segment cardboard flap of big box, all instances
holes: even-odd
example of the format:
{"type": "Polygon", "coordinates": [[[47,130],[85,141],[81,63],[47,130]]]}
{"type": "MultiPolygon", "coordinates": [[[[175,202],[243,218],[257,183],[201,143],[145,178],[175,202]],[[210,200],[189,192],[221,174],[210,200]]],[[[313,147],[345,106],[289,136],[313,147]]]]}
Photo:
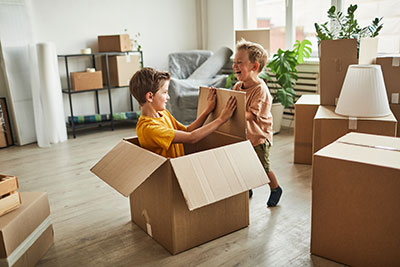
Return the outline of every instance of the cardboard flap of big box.
{"type": "MultiPolygon", "coordinates": [[[[165,158],[145,149],[141,148],[136,137],[124,139],[102,158],[91,170],[95,174],[123,195],[130,196],[131,212],[132,221],[140,227],[173,254],[183,251],[237,230],[249,226],[249,207],[248,190],[266,184],[269,180],[250,142],[245,139],[246,133],[245,108],[245,93],[217,88],[217,106],[206,122],[213,120],[219,115],[230,96],[235,96],[237,100],[237,108],[232,118],[212,134],[195,144],[191,145],[185,145],[185,156],[177,158],[165,158]]],[[[198,114],[206,108],[209,88],[201,87],[199,95],[198,114]]]]}

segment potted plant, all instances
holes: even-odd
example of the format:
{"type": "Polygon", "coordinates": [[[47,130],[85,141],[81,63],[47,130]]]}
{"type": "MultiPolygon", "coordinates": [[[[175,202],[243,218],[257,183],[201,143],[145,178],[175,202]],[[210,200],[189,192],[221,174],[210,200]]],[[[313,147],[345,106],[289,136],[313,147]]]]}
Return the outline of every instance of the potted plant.
{"type": "Polygon", "coordinates": [[[273,128],[274,133],[279,132],[284,108],[287,108],[293,105],[296,94],[294,90],[298,77],[297,74],[297,65],[303,63],[305,58],[309,58],[312,51],[310,41],[305,39],[301,43],[298,39],[294,45],[293,50],[283,50],[279,49],[277,53],[273,55],[272,59],[266,66],[259,76],[262,79],[275,82],[274,85],[269,87],[273,100],[272,114],[274,119],[273,128]],[[273,73],[274,77],[269,74],[269,71],[273,73]]]}

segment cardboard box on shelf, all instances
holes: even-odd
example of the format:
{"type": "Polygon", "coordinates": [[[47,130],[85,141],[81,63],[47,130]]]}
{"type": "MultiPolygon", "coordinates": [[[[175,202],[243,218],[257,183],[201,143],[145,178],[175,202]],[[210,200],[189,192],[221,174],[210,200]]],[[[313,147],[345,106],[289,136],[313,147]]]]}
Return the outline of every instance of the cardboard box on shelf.
{"type": "Polygon", "coordinates": [[[78,91],[83,90],[98,89],[103,88],[102,73],[101,71],[97,71],[93,72],[84,71],[82,72],[72,72],[70,73],[71,77],[71,86],[73,90],[78,91]]]}
{"type": "Polygon", "coordinates": [[[351,118],[334,113],[335,107],[333,106],[320,106],[314,118],[313,143],[313,153],[314,153],[325,146],[333,142],[347,133],[354,132],[374,134],[390,136],[396,136],[397,126],[397,121],[393,115],[393,114],[383,117],[371,118],[351,118]]]}
{"type": "MultiPolygon", "coordinates": [[[[237,230],[249,226],[249,201],[248,190],[270,182],[250,142],[246,140],[245,101],[245,93],[229,90],[217,89],[217,107],[208,119],[212,120],[220,113],[228,98],[233,95],[238,99],[237,109],[232,118],[211,135],[196,144],[185,146],[185,156],[174,158],[165,158],[140,147],[137,138],[131,138],[123,140],[101,159],[91,170],[95,174],[115,189],[125,196],[130,196],[131,215],[132,221],[173,254],[178,253],[237,230]]],[[[199,97],[198,114],[207,106],[207,100],[208,88],[201,87],[199,97]]]]}
{"type": "Polygon", "coordinates": [[[320,103],[320,95],[302,95],[295,104],[295,116],[294,139],[294,163],[307,164],[312,164],[312,155],[313,123],[314,117],[316,113],[320,103]]]}
{"type": "Polygon", "coordinates": [[[400,104],[390,104],[390,108],[397,121],[397,137],[400,137],[400,104]]]}
{"type": "Polygon", "coordinates": [[[356,39],[324,40],[322,40],[319,47],[320,67],[320,105],[336,105],[337,99],[339,98],[341,89],[345,78],[348,66],[352,64],[370,64],[375,63],[376,59],[378,40],[377,38],[365,38],[360,40],[360,58],[357,57],[357,43],[356,39]]]}
{"type": "Polygon", "coordinates": [[[20,206],[21,202],[20,193],[15,191],[18,190],[19,186],[18,185],[18,181],[16,176],[6,175],[0,174],[0,216],[1,216],[16,209],[20,206]]]}
{"type": "Polygon", "coordinates": [[[98,36],[98,51],[101,52],[122,52],[131,51],[132,49],[132,45],[130,41],[129,34],[121,34],[119,35],[106,35],[98,36]]]}
{"type": "Polygon", "coordinates": [[[356,133],[349,133],[321,150],[314,154],[312,184],[311,253],[332,260],[351,266],[400,266],[400,229],[398,225],[400,218],[400,158],[400,138],[356,133]]]}
{"type": "MultiPolygon", "coordinates": [[[[125,56],[110,56],[108,57],[110,80],[110,86],[129,86],[129,82],[132,77],[141,67],[140,59],[140,55],[127,55],[125,56]]],[[[102,61],[103,81],[105,85],[107,83],[106,70],[106,66],[105,57],[102,57],[102,61]]]]}
{"type": "Polygon", "coordinates": [[[22,204],[20,208],[0,217],[0,260],[4,266],[34,266],[52,245],[54,236],[52,226],[50,220],[50,211],[47,193],[41,192],[21,192],[22,204]]]}
{"type": "Polygon", "coordinates": [[[400,56],[389,56],[385,57],[378,57],[376,61],[377,64],[381,65],[388,97],[389,103],[396,104],[400,104],[399,96],[400,92],[400,56]]]}

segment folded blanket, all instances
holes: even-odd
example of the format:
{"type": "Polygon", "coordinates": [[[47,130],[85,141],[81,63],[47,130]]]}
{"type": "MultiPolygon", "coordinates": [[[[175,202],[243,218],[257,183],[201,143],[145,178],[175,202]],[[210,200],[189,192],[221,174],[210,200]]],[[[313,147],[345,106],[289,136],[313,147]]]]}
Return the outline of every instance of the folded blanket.
{"type": "MultiPolygon", "coordinates": [[[[73,118],[74,124],[80,124],[98,122],[110,121],[110,114],[96,114],[94,115],[88,115],[74,116],[73,118]]],[[[117,121],[120,120],[132,120],[137,122],[138,119],[140,115],[140,111],[133,111],[131,112],[123,112],[113,113],[113,120],[117,121]]],[[[70,115],[68,118],[68,124],[71,125],[72,123],[72,119],[70,115]]]]}

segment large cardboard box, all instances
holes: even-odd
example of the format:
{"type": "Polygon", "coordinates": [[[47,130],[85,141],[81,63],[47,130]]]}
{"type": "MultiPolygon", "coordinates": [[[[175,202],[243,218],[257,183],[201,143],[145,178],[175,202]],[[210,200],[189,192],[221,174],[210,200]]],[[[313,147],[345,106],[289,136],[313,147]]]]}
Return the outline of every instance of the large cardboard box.
{"type": "Polygon", "coordinates": [[[378,57],[376,61],[377,64],[381,65],[388,97],[389,103],[396,104],[400,104],[399,96],[400,92],[400,56],[393,57],[392,55],[387,57],[378,57]]]}
{"type": "Polygon", "coordinates": [[[313,154],[320,149],[346,134],[346,133],[353,132],[365,133],[391,136],[395,137],[397,129],[397,121],[393,115],[393,114],[383,117],[371,118],[362,118],[360,117],[356,118],[339,115],[334,112],[335,107],[331,106],[320,106],[314,118],[313,143],[313,154]]]}
{"type": "Polygon", "coordinates": [[[390,104],[390,108],[398,123],[397,124],[397,137],[400,137],[400,104],[390,104]]]}
{"type": "Polygon", "coordinates": [[[98,36],[98,48],[99,52],[123,52],[130,51],[132,50],[132,46],[130,41],[129,34],[121,34],[119,35],[108,35],[98,36]]]}
{"type": "Polygon", "coordinates": [[[302,95],[295,104],[295,116],[294,139],[294,163],[307,164],[312,164],[312,155],[313,123],[314,117],[318,109],[320,102],[320,95],[302,95]]]}
{"type": "Polygon", "coordinates": [[[86,71],[82,72],[72,72],[70,73],[71,77],[71,86],[73,90],[78,91],[83,90],[98,89],[103,88],[102,73],[101,71],[89,72],[90,71],[86,71]]]}
{"type": "MultiPolygon", "coordinates": [[[[175,254],[245,227],[249,225],[249,201],[248,190],[268,183],[269,180],[250,142],[245,139],[245,94],[237,91],[217,89],[217,107],[209,119],[211,120],[220,113],[230,95],[237,96],[238,106],[233,117],[210,136],[193,145],[185,146],[185,156],[174,158],[165,158],[140,147],[137,138],[131,138],[123,140],[101,159],[91,170],[95,174],[123,195],[130,196],[131,216],[134,222],[169,251],[175,254]]],[[[198,112],[202,111],[207,105],[208,88],[200,88],[198,112]]]]}
{"type": "Polygon", "coordinates": [[[323,105],[336,105],[347,71],[349,65],[354,64],[374,64],[376,60],[378,42],[378,38],[365,38],[360,40],[359,58],[357,55],[357,43],[356,39],[324,40],[322,40],[319,47],[320,67],[320,97],[321,95],[320,104],[323,105]]]}
{"type": "Polygon", "coordinates": [[[50,211],[47,193],[37,192],[21,192],[22,204],[20,208],[0,217],[0,260],[1,266],[34,266],[52,245],[53,241],[53,231],[50,219],[50,211]]]}
{"type": "MultiPolygon", "coordinates": [[[[128,55],[124,56],[108,56],[109,69],[110,81],[110,86],[128,86],[131,78],[136,72],[141,69],[140,55],[128,55]]],[[[107,83],[106,62],[104,56],[102,59],[102,65],[103,81],[105,85],[107,83]]]]}
{"type": "Polygon", "coordinates": [[[400,217],[400,138],[354,133],[350,133],[314,154],[312,184],[312,213],[311,236],[311,253],[351,266],[400,266],[400,229],[399,225],[400,217]]]}

